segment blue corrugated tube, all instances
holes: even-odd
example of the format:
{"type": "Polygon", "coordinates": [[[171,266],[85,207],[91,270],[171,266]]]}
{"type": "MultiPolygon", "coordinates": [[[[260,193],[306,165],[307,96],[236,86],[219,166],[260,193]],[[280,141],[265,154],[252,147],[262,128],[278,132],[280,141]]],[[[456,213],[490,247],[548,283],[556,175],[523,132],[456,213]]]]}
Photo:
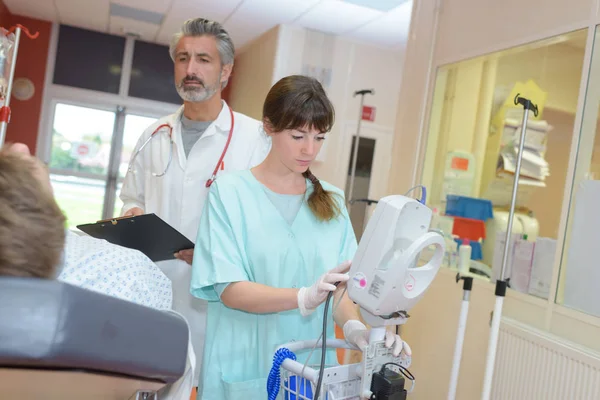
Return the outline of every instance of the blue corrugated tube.
{"type": "Polygon", "coordinates": [[[277,350],[273,358],[273,364],[269,374],[267,382],[267,386],[268,400],[276,400],[280,387],[280,368],[282,363],[287,359],[296,360],[296,355],[287,348],[282,348],[277,350]]]}

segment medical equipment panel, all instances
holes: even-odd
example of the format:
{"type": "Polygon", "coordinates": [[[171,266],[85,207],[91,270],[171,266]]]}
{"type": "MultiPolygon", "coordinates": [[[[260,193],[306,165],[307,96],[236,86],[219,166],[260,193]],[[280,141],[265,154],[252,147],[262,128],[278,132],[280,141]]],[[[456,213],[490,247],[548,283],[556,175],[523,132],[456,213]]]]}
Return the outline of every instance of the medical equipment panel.
{"type": "Polygon", "coordinates": [[[351,299],[360,306],[362,316],[369,325],[374,326],[397,325],[405,322],[407,313],[422,296],[438,271],[444,256],[445,240],[439,233],[429,231],[432,215],[432,210],[416,200],[403,196],[397,195],[385,197],[380,200],[360,242],[349,273],[348,294],[351,299]],[[430,245],[435,245],[435,250],[429,262],[422,266],[417,266],[417,261],[422,251],[430,245]]]}

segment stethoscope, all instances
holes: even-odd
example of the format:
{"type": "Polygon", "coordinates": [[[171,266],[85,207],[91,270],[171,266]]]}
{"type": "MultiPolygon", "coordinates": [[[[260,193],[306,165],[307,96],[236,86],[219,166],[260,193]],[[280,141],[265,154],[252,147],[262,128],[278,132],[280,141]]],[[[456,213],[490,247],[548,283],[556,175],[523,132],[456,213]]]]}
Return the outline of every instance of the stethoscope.
{"type": "MultiPolygon", "coordinates": [[[[174,142],[172,136],[172,127],[169,123],[165,123],[158,126],[134,154],[130,161],[128,170],[132,173],[132,165],[134,164],[134,160],[155,135],[165,128],[167,130],[170,143],[169,159],[163,172],[159,174],[152,172],[153,177],[161,177],[165,175],[172,163],[174,142]]],[[[232,136],[234,128],[234,115],[232,109],[228,106],[231,118],[231,124],[227,140],[221,155],[210,178],[206,182],[206,187],[209,188],[215,180],[219,169],[222,168],[223,160],[227,152],[232,136]]]]}

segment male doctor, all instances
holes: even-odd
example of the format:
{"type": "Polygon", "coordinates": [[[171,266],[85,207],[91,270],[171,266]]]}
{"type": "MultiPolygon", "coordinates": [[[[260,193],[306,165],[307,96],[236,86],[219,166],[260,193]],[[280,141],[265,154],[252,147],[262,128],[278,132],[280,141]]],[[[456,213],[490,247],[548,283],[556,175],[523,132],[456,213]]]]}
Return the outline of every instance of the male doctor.
{"type": "MultiPolygon", "coordinates": [[[[174,62],[175,88],[185,103],[176,113],[163,118],[152,125],[142,134],[134,150],[129,170],[124,180],[120,196],[124,204],[122,214],[126,216],[135,216],[147,213],[154,213],[195,243],[202,209],[212,180],[229,171],[249,169],[262,162],[270,148],[270,141],[263,131],[261,122],[239,113],[233,112],[221,97],[221,91],[227,84],[234,62],[234,46],[229,35],[219,23],[201,18],[185,21],[180,32],[174,35],[170,47],[170,55],[174,62]],[[136,153],[158,127],[164,124],[140,152],[136,153]],[[170,139],[168,127],[173,128],[170,139]]],[[[207,303],[190,295],[191,264],[193,257],[193,249],[181,251],[173,256],[177,259],[156,263],[173,282],[173,309],[184,315],[189,323],[198,366],[202,365],[202,357],[207,303]]]]}

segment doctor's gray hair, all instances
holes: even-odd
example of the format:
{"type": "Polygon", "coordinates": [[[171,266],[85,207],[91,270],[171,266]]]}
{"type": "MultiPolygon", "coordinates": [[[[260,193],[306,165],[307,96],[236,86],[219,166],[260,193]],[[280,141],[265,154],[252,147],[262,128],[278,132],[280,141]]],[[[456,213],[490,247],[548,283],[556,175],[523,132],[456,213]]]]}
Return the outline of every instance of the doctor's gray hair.
{"type": "MultiPolygon", "coordinates": [[[[174,62],[177,45],[182,37],[189,37],[212,36],[216,40],[221,62],[221,65],[234,65],[235,47],[228,33],[220,23],[202,18],[190,19],[184,22],[179,32],[173,35],[170,45],[169,50],[171,58],[174,62]]],[[[226,86],[227,82],[223,82],[222,89],[226,86]]]]}

